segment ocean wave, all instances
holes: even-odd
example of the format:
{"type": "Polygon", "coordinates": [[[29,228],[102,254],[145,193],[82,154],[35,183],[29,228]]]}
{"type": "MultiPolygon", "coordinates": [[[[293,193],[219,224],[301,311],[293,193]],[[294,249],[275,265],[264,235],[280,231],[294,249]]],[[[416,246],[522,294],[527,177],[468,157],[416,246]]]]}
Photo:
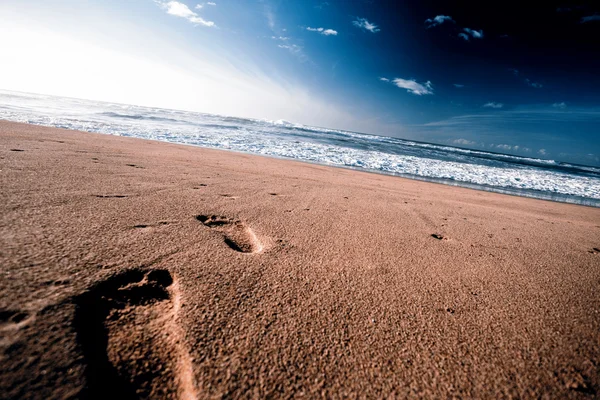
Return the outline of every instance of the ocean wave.
{"type": "Polygon", "coordinates": [[[119,104],[43,96],[14,94],[0,91],[0,119],[100,133],[143,138],[272,156],[323,164],[426,179],[467,186],[474,186],[500,191],[506,190],[542,198],[555,195],[566,196],[563,201],[585,202],[580,199],[590,199],[594,205],[600,206],[600,168],[570,164],[530,157],[524,157],[422,142],[298,124],[283,120],[261,120],[119,104]]]}

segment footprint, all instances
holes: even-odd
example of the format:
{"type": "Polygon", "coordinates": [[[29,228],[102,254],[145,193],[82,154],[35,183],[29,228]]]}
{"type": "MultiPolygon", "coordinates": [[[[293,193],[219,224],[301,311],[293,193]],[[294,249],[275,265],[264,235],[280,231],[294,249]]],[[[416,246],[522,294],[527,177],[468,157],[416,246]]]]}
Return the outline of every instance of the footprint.
{"type": "MultiPolygon", "coordinates": [[[[7,347],[17,339],[19,330],[30,321],[31,315],[28,313],[23,311],[9,310],[0,310],[0,348],[7,347]]],[[[3,358],[0,354],[0,360],[3,358]]]]}
{"type": "Polygon", "coordinates": [[[263,246],[250,228],[240,221],[235,221],[226,217],[198,215],[196,219],[201,222],[207,227],[214,228],[224,235],[224,242],[231,248],[236,251],[244,253],[258,253],[263,250],[263,246]]]}
{"type": "Polygon", "coordinates": [[[176,321],[180,303],[180,294],[177,282],[167,270],[130,270],[103,281],[76,298],[76,311],[74,323],[86,366],[87,385],[82,397],[100,399],[121,398],[125,399],[150,398],[196,398],[195,388],[190,358],[183,345],[183,334],[176,321]]]}
{"type": "Polygon", "coordinates": [[[151,230],[160,226],[170,225],[169,224],[171,223],[167,221],[159,221],[158,223],[152,224],[138,224],[133,226],[134,229],[149,230],[151,230]]]}
{"type": "Polygon", "coordinates": [[[447,240],[449,239],[444,236],[440,234],[436,233],[433,234],[431,234],[431,238],[432,237],[439,240],[447,240]]]}

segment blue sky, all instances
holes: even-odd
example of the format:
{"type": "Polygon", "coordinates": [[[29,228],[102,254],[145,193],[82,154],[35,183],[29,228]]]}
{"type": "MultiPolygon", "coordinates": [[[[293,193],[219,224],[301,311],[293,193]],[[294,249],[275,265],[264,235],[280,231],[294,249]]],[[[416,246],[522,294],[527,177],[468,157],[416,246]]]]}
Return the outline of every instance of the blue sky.
{"type": "Polygon", "coordinates": [[[553,2],[540,6],[509,2],[493,5],[476,2],[426,2],[359,0],[349,1],[217,0],[213,1],[117,0],[4,0],[0,5],[3,23],[0,27],[0,88],[274,120],[283,119],[295,122],[492,151],[600,166],[600,7],[591,2],[553,2]]]}

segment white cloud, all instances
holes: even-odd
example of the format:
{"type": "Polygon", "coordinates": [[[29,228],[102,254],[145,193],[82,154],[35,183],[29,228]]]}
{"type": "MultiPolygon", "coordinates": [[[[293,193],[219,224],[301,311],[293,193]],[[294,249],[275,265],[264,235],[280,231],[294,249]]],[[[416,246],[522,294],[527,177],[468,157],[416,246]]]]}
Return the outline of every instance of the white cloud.
{"type": "Polygon", "coordinates": [[[457,35],[467,41],[472,37],[476,39],[481,39],[484,37],[483,30],[479,30],[479,31],[468,28],[463,28],[463,31],[467,33],[459,33],[459,35],[457,35]]]}
{"type": "MultiPolygon", "coordinates": [[[[500,144],[495,146],[496,148],[504,150],[512,150],[513,148],[512,146],[505,144],[500,144]]],[[[518,150],[518,146],[516,146],[517,148],[518,150]]]]}
{"type": "Polygon", "coordinates": [[[202,4],[198,4],[193,8],[197,9],[198,9],[198,10],[203,8],[203,5],[202,4]]]}
{"type": "Polygon", "coordinates": [[[315,32],[319,32],[321,34],[327,36],[334,35],[334,36],[338,34],[338,32],[332,29],[326,29],[321,27],[317,28],[306,27],[308,28],[305,28],[309,31],[315,32]]]}
{"type": "Polygon", "coordinates": [[[596,14],[594,15],[583,17],[581,18],[580,23],[584,23],[596,21],[600,21],[600,14],[596,14]]]}
{"type": "Polygon", "coordinates": [[[379,81],[380,80],[384,82],[389,82],[391,81],[387,78],[383,77],[379,77],[379,81]]]}
{"type": "Polygon", "coordinates": [[[276,37],[278,36],[271,36],[271,39],[276,40],[286,41],[289,40],[289,37],[280,36],[276,37]]]}
{"type": "Polygon", "coordinates": [[[303,63],[309,61],[309,60],[308,56],[304,53],[303,48],[304,47],[294,44],[280,44],[276,46],[278,47],[287,50],[293,55],[297,57],[299,61],[303,63]]]}
{"type": "Polygon", "coordinates": [[[189,21],[197,25],[202,25],[208,27],[215,27],[215,22],[205,20],[202,18],[195,12],[189,9],[187,5],[184,4],[177,1],[169,1],[167,2],[157,1],[157,4],[162,8],[170,15],[187,19],[189,21]]]}
{"type": "Polygon", "coordinates": [[[433,94],[432,82],[428,81],[422,84],[419,83],[412,79],[411,80],[407,80],[399,78],[396,78],[391,81],[398,87],[405,89],[410,93],[417,95],[429,95],[433,94]]]}
{"type": "Polygon", "coordinates": [[[453,84],[453,86],[455,86],[457,88],[462,88],[466,85],[462,84],[453,84]]]}
{"type": "Polygon", "coordinates": [[[556,103],[552,104],[552,107],[559,109],[565,109],[567,106],[565,102],[559,102],[561,103],[556,103]]]}
{"type": "Polygon", "coordinates": [[[428,29],[442,24],[447,21],[450,22],[456,22],[451,18],[453,17],[442,15],[438,15],[432,19],[429,19],[425,20],[426,25],[427,24],[426,28],[428,29]]]}
{"type": "Polygon", "coordinates": [[[539,149],[538,153],[541,155],[546,155],[547,153],[546,149],[542,149],[544,148],[540,149],[539,149]]]}
{"type": "Polygon", "coordinates": [[[359,28],[364,29],[373,33],[379,32],[380,30],[377,25],[368,21],[366,18],[357,18],[357,19],[353,21],[353,25],[359,28]]]}
{"type": "Polygon", "coordinates": [[[483,107],[498,109],[503,108],[504,104],[500,103],[493,102],[489,102],[483,105],[483,107]]]}
{"type": "Polygon", "coordinates": [[[476,143],[476,142],[461,138],[460,138],[452,141],[453,144],[462,145],[475,145],[476,143]]]}
{"type": "Polygon", "coordinates": [[[513,68],[509,68],[509,72],[510,70],[515,76],[519,76],[519,72],[520,74],[519,70],[513,68]]]}
{"type": "Polygon", "coordinates": [[[543,86],[543,85],[537,82],[534,82],[527,78],[528,79],[525,79],[526,84],[531,87],[538,88],[542,88],[543,86]]]}
{"type": "Polygon", "coordinates": [[[275,26],[275,15],[272,11],[270,7],[267,5],[265,5],[264,12],[264,14],[267,20],[267,23],[270,29],[273,30],[274,30],[275,26]]]}
{"type": "Polygon", "coordinates": [[[218,5],[214,2],[208,2],[206,4],[211,6],[215,6],[218,5]]]}

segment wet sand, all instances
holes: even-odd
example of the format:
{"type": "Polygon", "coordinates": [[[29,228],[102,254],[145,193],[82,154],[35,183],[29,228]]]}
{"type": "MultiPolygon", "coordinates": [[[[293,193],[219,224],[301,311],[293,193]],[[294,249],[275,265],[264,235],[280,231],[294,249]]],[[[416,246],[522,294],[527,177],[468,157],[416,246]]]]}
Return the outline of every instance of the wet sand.
{"type": "Polygon", "coordinates": [[[497,194],[368,173],[194,147],[10,123],[0,121],[0,398],[262,398],[266,397],[437,398],[459,397],[592,398],[600,394],[600,209],[497,194]]]}

